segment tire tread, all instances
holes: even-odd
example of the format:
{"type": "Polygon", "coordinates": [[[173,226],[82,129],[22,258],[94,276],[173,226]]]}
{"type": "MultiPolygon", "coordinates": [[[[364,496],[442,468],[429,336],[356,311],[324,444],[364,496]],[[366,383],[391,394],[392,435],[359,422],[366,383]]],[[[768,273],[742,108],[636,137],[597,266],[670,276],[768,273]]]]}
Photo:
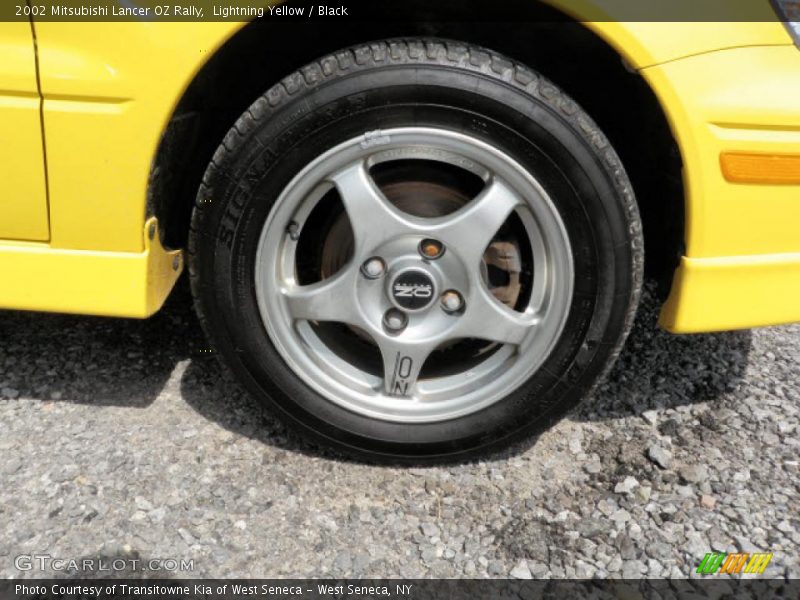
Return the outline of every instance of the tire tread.
{"type": "MultiPolygon", "coordinates": [[[[632,286],[618,337],[610,343],[611,351],[602,374],[580,393],[585,397],[599,384],[613,365],[633,324],[641,293],[644,265],[644,241],[636,198],[620,158],[598,126],[574,101],[561,92],[558,87],[526,66],[485,48],[461,42],[432,38],[408,38],[365,43],[326,55],[285,77],[261,95],[243,114],[225,136],[212,158],[199,188],[191,219],[187,263],[196,312],[202,326],[212,345],[216,346],[216,334],[208,319],[200,297],[203,284],[198,271],[198,240],[205,235],[205,216],[214,193],[215,182],[228,176],[223,167],[237,149],[257,138],[255,133],[264,122],[272,118],[298,94],[306,94],[334,79],[365,69],[381,66],[425,62],[429,64],[470,70],[502,81],[528,94],[557,113],[590,144],[610,172],[628,224],[627,233],[632,260],[631,269],[632,286]]],[[[580,352],[575,361],[581,361],[580,352]]]]}

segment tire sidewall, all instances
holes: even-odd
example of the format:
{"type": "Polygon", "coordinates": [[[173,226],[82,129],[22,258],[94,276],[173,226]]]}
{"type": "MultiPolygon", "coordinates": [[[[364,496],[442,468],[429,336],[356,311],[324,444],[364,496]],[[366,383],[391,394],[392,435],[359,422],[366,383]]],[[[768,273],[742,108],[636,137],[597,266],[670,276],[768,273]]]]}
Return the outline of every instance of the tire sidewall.
{"type": "MultiPolygon", "coordinates": [[[[198,220],[195,268],[199,279],[199,300],[219,352],[248,389],[306,432],[346,448],[386,456],[441,456],[475,450],[549,425],[578,402],[610,360],[622,336],[636,282],[628,221],[620,196],[630,191],[623,173],[608,166],[616,157],[604,138],[599,141],[575,125],[585,118],[589,130],[593,124],[572,103],[566,107],[580,115],[577,121],[542,98],[485,73],[421,63],[368,68],[331,80],[268,110],[270,114],[232,149],[227,147],[215,157],[215,169],[207,175],[202,218],[198,220]],[[552,352],[541,367],[516,391],[483,410],[449,421],[424,424],[407,424],[376,420],[348,411],[311,390],[287,365],[270,340],[263,323],[255,292],[255,255],[262,228],[280,192],[305,165],[327,149],[367,131],[408,125],[442,127],[468,134],[499,147],[529,170],[550,195],[565,225],[573,253],[576,284],[566,324],[552,352]]],[[[258,103],[249,112],[266,108],[258,103]]]]}

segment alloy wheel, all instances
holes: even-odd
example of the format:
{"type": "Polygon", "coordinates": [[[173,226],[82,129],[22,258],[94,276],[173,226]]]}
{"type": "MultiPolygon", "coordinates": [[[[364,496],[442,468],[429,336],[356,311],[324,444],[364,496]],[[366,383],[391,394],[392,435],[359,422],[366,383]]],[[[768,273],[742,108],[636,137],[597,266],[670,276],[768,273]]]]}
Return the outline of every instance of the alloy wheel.
{"type": "Polygon", "coordinates": [[[436,422],[475,412],[502,398],[539,368],[561,332],[571,301],[574,275],[569,240],[556,208],[537,180],[508,155],[474,137],[443,129],[412,127],[366,133],[329,150],[307,165],[280,194],[262,230],[255,263],[256,290],[262,319],[274,344],[296,375],[329,400],[368,417],[400,422],[436,422]],[[343,215],[325,230],[310,230],[316,214],[335,205],[343,207],[343,215]],[[317,280],[301,275],[302,249],[312,247],[320,255],[317,280]],[[451,191],[425,174],[439,169],[448,172],[451,191]],[[402,175],[381,186],[382,175],[393,168],[402,175]],[[460,171],[462,180],[478,181],[480,186],[452,184],[460,171]],[[409,196],[418,203],[413,213],[402,209],[409,196]],[[501,269],[499,285],[491,276],[501,269]],[[472,198],[463,189],[478,190],[472,198]]]}

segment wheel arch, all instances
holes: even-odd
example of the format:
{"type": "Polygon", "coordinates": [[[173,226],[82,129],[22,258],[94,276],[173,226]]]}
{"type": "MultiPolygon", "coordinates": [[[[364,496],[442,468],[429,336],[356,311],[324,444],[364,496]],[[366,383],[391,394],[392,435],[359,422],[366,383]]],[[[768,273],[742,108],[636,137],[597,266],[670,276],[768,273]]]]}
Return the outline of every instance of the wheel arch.
{"type": "Polygon", "coordinates": [[[431,20],[416,22],[385,22],[366,28],[361,24],[332,27],[327,22],[271,22],[256,20],[237,29],[198,70],[176,103],[153,160],[147,194],[147,214],[158,217],[162,238],[168,247],[182,247],[186,244],[192,207],[199,184],[211,156],[237,118],[260,95],[285,76],[326,52],[374,39],[422,35],[450,38],[488,47],[542,72],[579,102],[611,139],[633,183],[643,220],[648,272],[657,278],[665,295],[683,249],[685,208],[680,152],[671,132],[667,114],[650,86],[633,68],[645,66],[653,59],[645,44],[632,29],[618,23],[582,23],[539,1],[525,3],[530,20],[513,24],[487,22],[478,27],[437,20],[429,3],[423,13],[431,20]]]}

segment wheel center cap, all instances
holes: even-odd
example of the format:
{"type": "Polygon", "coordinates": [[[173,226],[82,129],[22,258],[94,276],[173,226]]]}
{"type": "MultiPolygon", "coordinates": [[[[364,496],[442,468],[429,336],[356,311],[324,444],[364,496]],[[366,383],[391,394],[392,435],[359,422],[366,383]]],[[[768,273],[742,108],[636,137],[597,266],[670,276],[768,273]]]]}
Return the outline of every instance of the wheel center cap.
{"type": "Polygon", "coordinates": [[[428,307],[436,296],[435,281],[424,269],[411,267],[400,271],[390,279],[388,294],[393,303],[399,308],[407,312],[414,312],[422,310],[428,307]]]}

